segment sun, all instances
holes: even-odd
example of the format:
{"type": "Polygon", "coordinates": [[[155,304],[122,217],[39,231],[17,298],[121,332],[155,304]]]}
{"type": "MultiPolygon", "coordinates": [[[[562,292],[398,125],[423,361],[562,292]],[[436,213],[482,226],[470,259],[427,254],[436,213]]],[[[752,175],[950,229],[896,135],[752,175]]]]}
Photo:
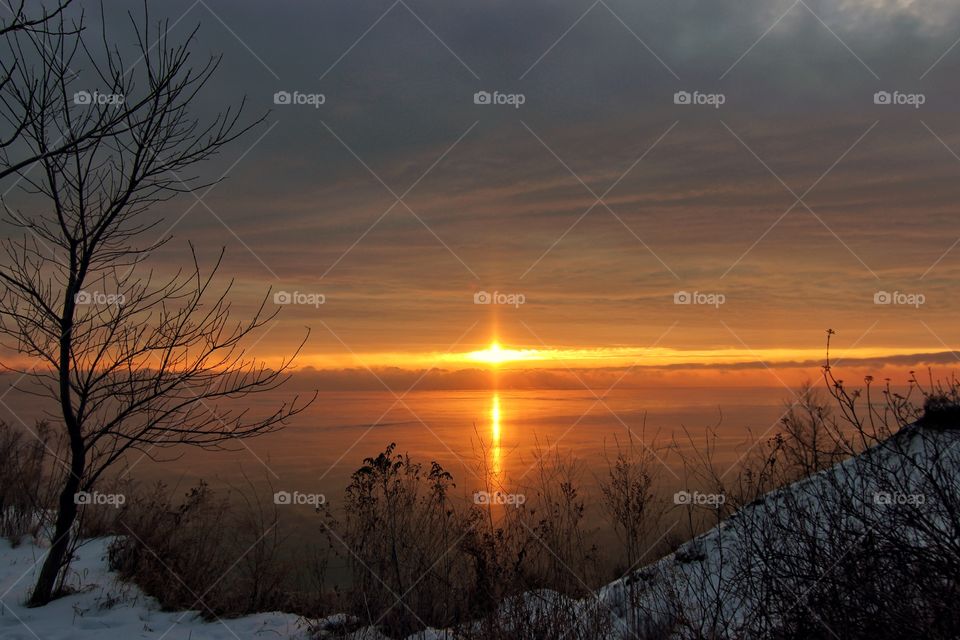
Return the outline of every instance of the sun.
{"type": "Polygon", "coordinates": [[[473,352],[469,354],[471,359],[490,364],[500,364],[510,359],[508,350],[504,350],[498,342],[494,340],[487,349],[473,352]]]}
{"type": "Polygon", "coordinates": [[[487,349],[472,352],[466,355],[468,359],[476,362],[480,362],[492,365],[497,365],[508,362],[533,359],[536,354],[531,350],[518,350],[503,348],[498,341],[493,341],[487,349]]]}

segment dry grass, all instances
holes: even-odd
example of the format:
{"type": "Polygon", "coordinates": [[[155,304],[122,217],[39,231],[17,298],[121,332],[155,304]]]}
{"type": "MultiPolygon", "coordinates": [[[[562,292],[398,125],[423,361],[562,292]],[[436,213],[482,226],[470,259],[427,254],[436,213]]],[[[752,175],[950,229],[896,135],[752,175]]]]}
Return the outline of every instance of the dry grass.
{"type": "Polygon", "coordinates": [[[57,494],[52,488],[58,485],[57,480],[62,477],[63,471],[57,459],[60,443],[54,431],[47,422],[37,422],[29,432],[26,428],[17,428],[0,421],[0,483],[0,535],[17,545],[25,535],[36,539],[41,537],[50,524],[57,501],[57,494]]]}
{"type": "Polygon", "coordinates": [[[252,491],[237,495],[219,495],[202,483],[175,500],[167,487],[160,483],[149,493],[133,496],[118,514],[116,533],[121,534],[110,547],[109,558],[111,568],[158,600],[163,608],[169,610],[198,610],[207,618],[236,616],[256,612],[280,610],[315,615],[327,611],[322,592],[304,590],[294,578],[300,568],[281,552],[283,544],[274,505],[265,505],[252,491]]]}

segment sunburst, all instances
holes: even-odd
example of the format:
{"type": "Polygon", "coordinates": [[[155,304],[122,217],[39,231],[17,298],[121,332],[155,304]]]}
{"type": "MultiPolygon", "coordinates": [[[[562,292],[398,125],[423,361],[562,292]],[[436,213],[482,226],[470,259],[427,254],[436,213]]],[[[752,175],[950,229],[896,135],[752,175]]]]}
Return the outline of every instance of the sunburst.
{"type": "Polygon", "coordinates": [[[492,365],[497,365],[509,362],[517,361],[538,359],[538,353],[534,350],[520,350],[504,348],[497,341],[493,341],[487,349],[471,352],[466,355],[466,359],[476,362],[480,362],[492,365]]]}

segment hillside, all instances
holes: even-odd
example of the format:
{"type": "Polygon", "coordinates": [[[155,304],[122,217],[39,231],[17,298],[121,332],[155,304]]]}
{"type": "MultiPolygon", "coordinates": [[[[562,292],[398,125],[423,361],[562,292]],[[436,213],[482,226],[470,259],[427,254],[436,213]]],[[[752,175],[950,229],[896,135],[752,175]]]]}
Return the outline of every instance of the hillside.
{"type": "MultiPolygon", "coordinates": [[[[591,629],[604,628],[609,637],[760,637],[792,624],[795,613],[809,620],[813,634],[847,636],[818,598],[825,594],[843,606],[859,601],[860,614],[848,614],[852,624],[864,625],[860,615],[881,604],[884,591],[875,589],[872,570],[881,570],[895,585],[905,562],[888,564],[892,544],[902,557],[923,566],[942,543],[958,540],[954,510],[960,490],[956,477],[959,432],[912,426],[860,455],[772,493],[739,511],[719,526],[680,546],[675,552],[600,589],[595,598],[576,601],[545,591],[531,593],[502,607],[505,620],[533,616],[570,631],[569,637],[589,637],[578,621],[590,620],[591,629]],[[853,580],[857,590],[846,590],[853,580]]],[[[69,584],[74,593],[38,610],[23,606],[44,550],[28,543],[15,547],[5,540],[0,547],[0,637],[7,639],[84,640],[123,638],[186,639],[309,638],[308,623],[292,614],[270,613],[207,623],[194,612],[165,612],[135,587],[118,583],[105,565],[109,539],[89,540],[81,549],[69,584]]],[[[353,637],[382,637],[377,632],[360,630],[353,637]]],[[[444,632],[428,631],[416,637],[445,637],[444,632]]],[[[532,637],[528,628],[517,631],[517,637],[532,637]]],[[[319,626],[330,628],[339,620],[334,617],[319,626]]],[[[949,567],[951,557],[934,556],[949,567]]],[[[910,597],[899,595],[899,601],[910,605],[910,597]]]]}

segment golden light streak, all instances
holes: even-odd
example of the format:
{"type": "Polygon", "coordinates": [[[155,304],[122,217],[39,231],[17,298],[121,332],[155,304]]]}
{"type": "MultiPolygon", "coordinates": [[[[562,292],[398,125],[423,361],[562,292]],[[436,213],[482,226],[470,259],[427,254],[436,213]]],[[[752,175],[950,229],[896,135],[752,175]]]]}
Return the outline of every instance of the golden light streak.
{"type": "Polygon", "coordinates": [[[501,427],[501,409],[499,393],[494,392],[490,411],[491,427],[491,478],[493,486],[499,486],[502,481],[502,470],[501,427]]]}
{"type": "MultiPolygon", "coordinates": [[[[407,369],[500,367],[506,365],[515,369],[579,367],[586,368],[629,366],[634,365],[649,367],[684,366],[721,366],[757,362],[759,367],[793,363],[823,363],[824,348],[795,349],[778,348],[740,349],[736,348],[683,350],[664,347],[648,348],[638,347],[556,348],[510,348],[495,342],[484,349],[452,353],[434,352],[324,353],[304,354],[297,361],[298,367],[310,366],[321,369],[398,367],[407,369]]],[[[861,347],[850,349],[835,348],[832,355],[836,359],[876,359],[921,353],[934,353],[943,351],[942,346],[927,348],[901,348],[861,347]]]]}

